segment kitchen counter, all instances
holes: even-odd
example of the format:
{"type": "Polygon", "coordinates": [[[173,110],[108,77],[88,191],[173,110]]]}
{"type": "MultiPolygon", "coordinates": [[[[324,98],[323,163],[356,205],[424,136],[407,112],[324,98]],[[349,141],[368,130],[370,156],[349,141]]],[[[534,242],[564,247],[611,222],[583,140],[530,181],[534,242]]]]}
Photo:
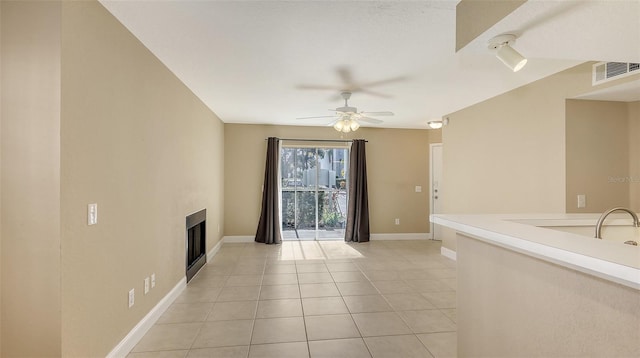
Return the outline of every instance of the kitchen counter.
{"type": "MultiPolygon", "coordinates": [[[[567,226],[594,226],[600,214],[505,214],[483,215],[444,214],[442,215],[431,215],[432,222],[484,242],[572,269],[629,287],[640,291],[640,246],[626,245],[618,242],[596,239],[572,233],[553,230],[540,227],[567,226]]],[[[632,219],[624,214],[616,214],[607,219],[607,225],[630,225],[632,219]]]]}

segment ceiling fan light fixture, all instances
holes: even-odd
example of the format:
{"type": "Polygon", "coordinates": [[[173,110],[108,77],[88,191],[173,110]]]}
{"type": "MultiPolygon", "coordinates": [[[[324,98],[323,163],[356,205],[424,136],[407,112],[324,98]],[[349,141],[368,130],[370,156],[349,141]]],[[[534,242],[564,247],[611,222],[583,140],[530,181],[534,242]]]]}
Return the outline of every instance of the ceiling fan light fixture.
{"type": "Polygon", "coordinates": [[[349,133],[349,132],[358,130],[360,127],[360,125],[358,121],[345,115],[334,124],[333,127],[336,131],[345,133],[349,133]]]}
{"type": "MultiPolygon", "coordinates": [[[[395,115],[391,112],[358,112],[356,107],[350,107],[348,104],[348,100],[351,96],[351,92],[345,91],[341,93],[344,100],[345,100],[344,107],[339,107],[335,109],[330,109],[330,111],[334,111],[337,117],[333,123],[333,127],[336,131],[346,133],[357,130],[361,127],[360,120],[368,123],[377,124],[383,123],[383,121],[375,118],[369,117],[378,115],[385,116],[390,116],[395,115]]],[[[318,116],[316,117],[300,117],[297,119],[307,119],[320,118],[335,117],[333,116],[318,116]]]]}
{"type": "Polygon", "coordinates": [[[489,49],[497,50],[496,57],[514,72],[518,72],[520,70],[526,65],[527,59],[510,46],[515,42],[516,36],[511,34],[503,34],[505,35],[500,35],[493,38],[489,41],[489,49]]]}

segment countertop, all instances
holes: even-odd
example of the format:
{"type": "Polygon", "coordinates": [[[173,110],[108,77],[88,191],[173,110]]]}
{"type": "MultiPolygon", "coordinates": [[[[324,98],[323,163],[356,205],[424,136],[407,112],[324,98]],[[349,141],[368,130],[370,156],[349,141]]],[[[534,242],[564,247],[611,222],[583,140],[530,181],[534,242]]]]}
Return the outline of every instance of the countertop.
{"type": "MultiPolygon", "coordinates": [[[[600,214],[494,214],[490,215],[456,214],[431,215],[431,221],[437,224],[486,242],[576,270],[640,290],[640,246],[625,245],[621,243],[591,238],[571,233],[542,228],[536,226],[594,226],[600,214]]],[[[607,220],[607,225],[620,225],[629,223],[631,218],[616,214],[607,220]]]]}

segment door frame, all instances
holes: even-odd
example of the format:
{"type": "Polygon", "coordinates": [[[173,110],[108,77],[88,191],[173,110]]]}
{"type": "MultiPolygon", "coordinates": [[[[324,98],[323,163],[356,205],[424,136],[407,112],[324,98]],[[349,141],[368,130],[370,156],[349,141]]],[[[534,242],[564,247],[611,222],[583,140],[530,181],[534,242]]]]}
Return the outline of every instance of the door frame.
{"type": "MultiPolygon", "coordinates": [[[[434,198],[433,185],[434,161],[434,153],[433,149],[436,147],[443,149],[443,143],[431,143],[429,146],[429,206],[429,211],[430,215],[434,213],[434,198]]],[[[430,220],[430,232],[431,240],[438,240],[435,236],[435,224],[430,220]]],[[[442,151],[439,159],[441,168],[442,166],[442,151]]]]}
{"type": "MultiPolygon", "coordinates": [[[[319,196],[320,190],[319,185],[320,169],[320,160],[318,154],[318,150],[332,150],[337,149],[346,151],[343,164],[346,183],[350,180],[348,173],[351,148],[351,143],[347,146],[338,145],[302,144],[297,143],[293,144],[283,144],[281,141],[279,149],[279,156],[282,155],[282,150],[287,148],[298,149],[315,149],[315,155],[316,167],[315,174],[315,188],[314,192],[315,202],[315,221],[314,238],[309,238],[283,239],[289,241],[320,241],[343,240],[345,236],[337,237],[319,237],[320,230],[319,227],[321,214],[319,211],[319,196]]],[[[282,172],[279,170],[278,190],[279,194],[280,212],[280,227],[282,234],[284,231],[282,217],[284,214],[284,210],[282,198],[282,172]]],[[[294,142],[305,142],[305,140],[291,140],[294,142]]],[[[348,204],[348,184],[346,199],[348,204]]],[[[297,203],[294,211],[297,216],[297,203]]],[[[294,193],[294,200],[297,199],[295,191],[294,193]]],[[[279,157],[279,162],[282,160],[279,157]]]]}

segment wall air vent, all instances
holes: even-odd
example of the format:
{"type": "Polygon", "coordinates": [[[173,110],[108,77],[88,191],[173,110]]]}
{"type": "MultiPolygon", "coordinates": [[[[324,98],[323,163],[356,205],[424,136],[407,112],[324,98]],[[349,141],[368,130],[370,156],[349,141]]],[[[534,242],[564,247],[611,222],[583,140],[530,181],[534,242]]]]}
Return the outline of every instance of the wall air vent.
{"type": "Polygon", "coordinates": [[[636,63],[608,62],[601,62],[593,65],[592,82],[593,86],[615,79],[617,79],[640,72],[640,64],[636,63]]]}

